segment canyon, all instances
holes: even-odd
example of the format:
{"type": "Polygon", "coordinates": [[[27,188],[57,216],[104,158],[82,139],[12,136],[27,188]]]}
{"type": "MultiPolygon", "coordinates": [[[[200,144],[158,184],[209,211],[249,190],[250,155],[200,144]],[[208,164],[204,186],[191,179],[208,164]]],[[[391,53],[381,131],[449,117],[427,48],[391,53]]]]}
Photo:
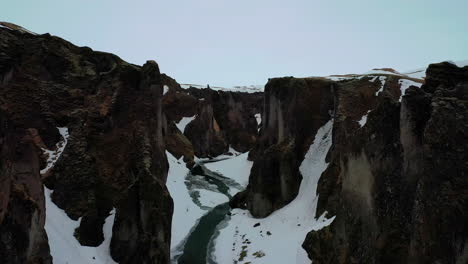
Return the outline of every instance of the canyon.
{"type": "Polygon", "coordinates": [[[5,263],[244,263],[468,263],[468,179],[466,173],[468,169],[468,63],[441,62],[413,72],[401,73],[391,69],[374,69],[368,73],[299,78],[291,77],[271,78],[264,87],[224,88],[181,84],[161,71],[156,61],[148,61],[142,66],[127,63],[115,55],[77,46],[50,34],[38,35],[12,23],[0,22],[0,259],[5,263]]]}

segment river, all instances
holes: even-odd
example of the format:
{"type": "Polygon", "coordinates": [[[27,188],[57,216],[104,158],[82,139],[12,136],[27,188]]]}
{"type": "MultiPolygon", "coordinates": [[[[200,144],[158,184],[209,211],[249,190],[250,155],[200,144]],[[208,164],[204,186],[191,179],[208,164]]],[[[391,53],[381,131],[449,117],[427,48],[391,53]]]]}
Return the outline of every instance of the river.
{"type": "Polygon", "coordinates": [[[216,264],[215,260],[211,258],[212,245],[211,241],[216,237],[218,228],[223,221],[229,221],[230,209],[228,202],[220,203],[212,208],[208,208],[200,202],[200,190],[206,190],[213,191],[226,196],[228,200],[232,198],[232,194],[243,189],[242,186],[233,180],[224,176],[220,173],[211,171],[204,166],[204,163],[212,162],[214,161],[204,161],[197,165],[190,171],[186,177],[185,184],[192,200],[196,205],[205,210],[210,210],[198,220],[192,228],[183,245],[182,253],[176,257],[176,263],[181,264],[216,264]]]}

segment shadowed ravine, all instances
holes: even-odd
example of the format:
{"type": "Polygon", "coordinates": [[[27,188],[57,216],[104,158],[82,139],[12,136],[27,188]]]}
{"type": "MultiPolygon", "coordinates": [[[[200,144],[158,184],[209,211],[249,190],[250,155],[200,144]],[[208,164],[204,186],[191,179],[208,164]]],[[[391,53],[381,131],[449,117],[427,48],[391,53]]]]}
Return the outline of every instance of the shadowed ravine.
{"type": "MultiPolygon", "coordinates": [[[[177,259],[176,263],[183,264],[196,264],[217,263],[212,259],[210,259],[209,249],[208,249],[210,242],[214,237],[219,224],[224,220],[230,211],[229,202],[225,202],[218,205],[213,208],[204,215],[200,219],[192,229],[191,233],[187,237],[181,254],[177,259]]],[[[193,169],[186,177],[186,185],[193,202],[203,209],[209,209],[205,206],[203,206],[199,200],[199,194],[197,189],[204,189],[221,193],[230,199],[233,197],[229,192],[230,188],[241,190],[241,186],[233,180],[222,175],[209,170],[201,164],[193,169]]]]}

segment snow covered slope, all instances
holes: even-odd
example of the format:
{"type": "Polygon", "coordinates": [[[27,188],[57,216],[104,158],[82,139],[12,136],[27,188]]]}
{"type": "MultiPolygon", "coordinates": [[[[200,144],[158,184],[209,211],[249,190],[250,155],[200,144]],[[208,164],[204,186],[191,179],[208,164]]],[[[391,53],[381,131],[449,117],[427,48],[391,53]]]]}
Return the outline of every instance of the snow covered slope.
{"type": "Polygon", "coordinates": [[[57,207],[52,201],[50,196],[53,192],[45,187],[46,211],[46,221],[45,228],[48,236],[50,249],[54,264],[81,264],[85,263],[106,264],[112,264],[117,263],[111,258],[109,248],[112,235],[112,230],[115,214],[115,210],[112,210],[110,214],[106,219],[103,227],[104,241],[97,247],[89,247],[80,245],[80,244],[74,236],[74,231],[80,225],[81,217],[79,220],[75,221],[69,218],[64,211],[57,207]]]}
{"type": "Polygon", "coordinates": [[[244,188],[247,186],[249,178],[250,172],[253,162],[248,160],[248,152],[239,155],[219,162],[208,163],[204,166],[213,171],[221,173],[225,176],[237,182],[244,188]]]}
{"type": "Polygon", "coordinates": [[[42,149],[43,153],[47,156],[46,167],[40,171],[41,174],[45,174],[47,172],[54,166],[56,162],[63,152],[68,142],[69,133],[68,132],[68,128],[64,127],[58,127],[59,132],[63,139],[63,140],[57,143],[55,149],[56,150],[49,150],[44,148],[42,149]]]}
{"type": "MultiPolygon", "coordinates": [[[[51,256],[53,257],[53,262],[57,264],[80,264],[84,263],[107,264],[117,263],[111,258],[109,248],[112,235],[112,230],[114,219],[115,210],[114,209],[106,219],[103,227],[104,241],[97,247],[92,247],[82,246],[74,236],[75,229],[80,225],[81,218],[77,221],[70,219],[64,211],[56,206],[51,199],[52,191],[44,186],[44,191],[46,207],[46,217],[45,228],[48,237],[51,256]]],[[[59,132],[64,139],[57,144],[55,150],[42,149],[44,153],[48,156],[46,167],[40,171],[44,174],[54,167],[55,164],[62,154],[67,144],[69,135],[67,127],[58,127],[59,132]]]]}
{"type": "Polygon", "coordinates": [[[184,117],[177,123],[176,124],[177,128],[183,133],[184,133],[185,129],[186,126],[196,118],[196,116],[191,116],[193,117],[184,117]]]}
{"type": "Polygon", "coordinates": [[[263,263],[274,264],[295,263],[300,264],[311,263],[301,245],[307,233],[312,230],[317,230],[331,223],[334,218],[328,219],[323,215],[316,219],[317,196],[316,191],[318,181],[321,174],[327,167],[325,157],[332,143],[331,133],[333,124],[331,119],[327,124],[320,128],[300,168],[303,177],[298,196],[289,204],[264,219],[254,219],[247,210],[233,209],[231,217],[227,217],[218,237],[213,241],[215,248],[213,256],[218,263],[245,263],[258,264],[263,263]]]}

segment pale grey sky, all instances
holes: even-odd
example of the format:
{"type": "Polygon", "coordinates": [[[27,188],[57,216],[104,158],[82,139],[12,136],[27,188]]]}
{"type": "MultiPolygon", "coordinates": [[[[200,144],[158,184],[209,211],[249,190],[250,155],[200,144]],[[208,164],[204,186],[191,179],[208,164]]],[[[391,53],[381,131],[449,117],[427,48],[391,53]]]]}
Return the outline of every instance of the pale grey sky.
{"type": "Polygon", "coordinates": [[[445,60],[468,60],[468,1],[464,0],[291,0],[129,0],[12,0],[1,4],[0,19],[18,24],[38,33],[49,32],[81,46],[89,46],[94,49],[114,53],[131,63],[142,64],[149,59],[156,59],[162,72],[167,73],[181,83],[207,84],[224,86],[258,84],[264,84],[269,77],[288,76],[314,76],[334,74],[359,73],[378,67],[391,67],[403,71],[421,67],[433,62],[445,60]]]}

